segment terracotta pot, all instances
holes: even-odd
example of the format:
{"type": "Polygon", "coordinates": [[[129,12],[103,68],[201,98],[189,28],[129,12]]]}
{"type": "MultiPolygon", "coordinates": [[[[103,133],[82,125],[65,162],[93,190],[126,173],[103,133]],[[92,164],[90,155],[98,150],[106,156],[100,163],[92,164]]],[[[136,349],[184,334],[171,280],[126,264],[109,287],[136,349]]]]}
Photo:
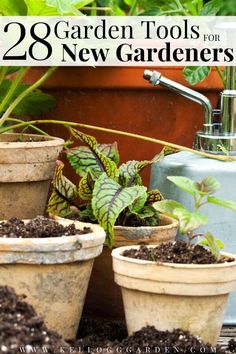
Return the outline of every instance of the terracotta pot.
{"type": "Polygon", "coordinates": [[[63,147],[64,141],[63,139],[51,137],[43,137],[39,135],[15,134],[0,134],[0,198],[1,202],[0,213],[0,219],[7,219],[14,216],[23,219],[33,218],[44,213],[50,184],[56,166],[55,163],[58,156],[63,147]]]}
{"type": "MultiPolygon", "coordinates": [[[[95,261],[91,277],[89,284],[88,291],[85,303],[84,314],[94,317],[101,317],[117,319],[124,319],[124,314],[121,293],[119,288],[115,283],[112,268],[112,264],[111,249],[105,246],[102,253],[95,261]]],[[[136,244],[157,244],[162,242],[166,242],[174,240],[178,227],[178,222],[166,216],[161,216],[161,225],[156,227],[127,227],[115,226],[115,247],[120,247],[120,246],[136,244]]]]}
{"type": "MultiPolygon", "coordinates": [[[[101,126],[149,136],[192,147],[195,132],[201,128],[203,123],[203,110],[201,106],[177,94],[159,87],[152,87],[143,77],[144,67],[101,67],[97,68],[83,67],[68,67],[58,69],[48,81],[44,84],[44,88],[56,98],[57,105],[53,111],[44,115],[46,119],[51,118],[101,126]]],[[[87,133],[95,136],[100,143],[110,143],[117,140],[122,161],[151,159],[162,148],[152,143],[116,135],[82,129],[87,133]]],[[[211,75],[201,83],[193,88],[202,92],[212,101],[213,108],[217,106],[219,93],[222,89],[222,84],[214,68],[211,75]]],[[[160,67],[154,69],[159,71],[165,76],[182,84],[189,86],[182,76],[182,67],[160,67]]],[[[46,129],[51,135],[68,137],[67,132],[61,127],[47,124],[46,129]]],[[[33,68],[28,77],[28,82],[35,80],[45,69],[33,68]]],[[[77,177],[67,165],[66,174],[76,182],[77,177]]],[[[143,175],[145,185],[149,184],[149,176],[148,169],[145,169],[143,175]]]]}
{"type": "MultiPolygon", "coordinates": [[[[199,265],[187,264],[159,263],[134,259],[122,256],[123,252],[130,248],[138,248],[138,246],[120,247],[112,251],[113,263],[113,268],[115,275],[115,282],[121,286],[127,324],[129,335],[147,325],[152,325],[161,330],[172,330],[176,328],[181,328],[188,331],[194,335],[200,337],[206,342],[216,345],[220,332],[222,326],[226,303],[229,294],[236,286],[236,261],[221,264],[199,265]]],[[[236,258],[235,255],[224,253],[225,256],[236,258]]]]}
{"type": "MultiPolygon", "coordinates": [[[[13,287],[18,294],[25,294],[28,302],[34,306],[39,315],[43,317],[48,327],[53,329],[60,333],[64,338],[69,339],[75,338],[81,316],[87,288],[94,260],[102,251],[105,234],[103,229],[97,225],[93,225],[91,233],[83,235],[68,236],[45,238],[41,239],[35,238],[24,239],[10,238],[0,238],[0,283],[6,285],[13,287]]],[[[57,221],[62,224],[67,225],[73,223],[70,221],[57,221]]],[[[84,224],[76,222],[76,227],[81,228],[84,224]]]]}

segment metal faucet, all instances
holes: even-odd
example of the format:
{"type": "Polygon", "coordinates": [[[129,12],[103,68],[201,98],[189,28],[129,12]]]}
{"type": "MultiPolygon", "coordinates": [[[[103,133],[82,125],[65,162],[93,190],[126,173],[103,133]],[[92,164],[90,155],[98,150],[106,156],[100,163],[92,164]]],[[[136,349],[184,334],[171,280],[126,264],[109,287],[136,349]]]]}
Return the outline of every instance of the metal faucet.
{"type": "Polygon", "coordinates": [[[236,90],[234,90],[235,76],[235,67],[226,67],[226,89],[221,92],[220,109],[213,109],[211,103],[208,98],[196,91],[182,85],[164,77],[162,77],[161,73],[155,71],[145,70],[144,75],[144,79],[145,79],[155,86],[159,85],[176,92],[189,99],[202,105],[204,109],[204,117],[203,130],[196,133],[194,148],[198,150],[219,154],[227,153],[231,155],[236,155],[236,90]],[[214,116],[218,114],[220,115],[219,123],[214,123],[214,116]]]}

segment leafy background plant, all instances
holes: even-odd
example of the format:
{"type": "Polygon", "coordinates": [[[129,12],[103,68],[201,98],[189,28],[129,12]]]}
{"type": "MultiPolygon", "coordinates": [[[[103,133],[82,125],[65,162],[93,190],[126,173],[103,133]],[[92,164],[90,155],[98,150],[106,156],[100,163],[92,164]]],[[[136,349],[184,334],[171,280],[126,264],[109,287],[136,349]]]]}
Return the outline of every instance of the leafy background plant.
{"type": "Polygon", "coordinates": [[[138,16],[136,15],[149,16],[219,16],[236,15],[236,5],[234,0],[212,0],[208,1],[200,0],[123,0],[58,0],[1,0],[0,7],[0,14],[4,16],[14,16],[18,15],[23,16],[42,16],[81,15],[85,14],[90,15],[119,15],[117,16],[127,15],[138,16]]]}
{"type": "Polygon", "coordinates": [[[220,250],[223,246],[222,242],[214,237],[210,232],[202,233],[197,231],[200,226],[208,223],[207,217],[199,211],[201,207],[209,203],[215,204],[236,211],[236,204],[235,202],[218,198],[212,195],[220,188],[220,184],[214,177],[206,177],[200,182],[196,182],[186,177],[180,176],[169,176],[167,178],[182,190],[192,196],[193,200],[193,211],[188,210],[185,206],[178,202],[173,200],[164,200],[156,202],[153,205],[157,210],[178,219],[180,227],[180,235],[187,235],[189,246],[195,238],[204,238],[199,243],[208,246],[218,260],[220,257],[220,250]]]}
{"type": "MultiPolygon", "coordinates": [[[[52,109],[55,103],[54,97],[43,92],[38,87],[49,78],[56,68],[48,68],[42,76],[38,80],[31,84],[27,84],[22,82],[30,67],[6,67],[0,67],[0,132],[7,126],[23,120],[17,117],[28,116],[37,116],[52,109]],[[14,74],[14,78],[8,77],[14,74]]],[[[38,132],[44,134],[40,129],[32,125],[31,128],[35,129],[38,132]]]]}
{"type": "Polygon", "coordinates": [[[107,236],[107,243],[110,247],[114,242],[114,232],[113,228],[115,224],[130,226],[153,226],[158,225],[159,219],[159,214],[152,204],[156,201],[162,199],[162,194],[156,189],[149,192],[142,184],[140,173],[145,167],[162,160],[165,155],[175,152],[175,149],[164,148],[161,153],[155,156],[152,160],[138,161],[129,161],[118,166],[119,162],[119,154],[116,143],[112,144],[98,144],[95,138],[78,131],[74,129],[70,129],[72,135],[87,145],[81,146],[68,150],[67,157],[70,163],[80,178],[78,186],[69,181],[63,174],[63,162],[59,163],[54,179],[53,186],[54,188],[48,204],[48,212],[52,214],[64,217],[74,213],[70,206],[75,206],[79,218],[86,221],[98,222],[105,229],[107,236]],[[76,200],[79,196],[80,202],[79,205],[76,200]]]}

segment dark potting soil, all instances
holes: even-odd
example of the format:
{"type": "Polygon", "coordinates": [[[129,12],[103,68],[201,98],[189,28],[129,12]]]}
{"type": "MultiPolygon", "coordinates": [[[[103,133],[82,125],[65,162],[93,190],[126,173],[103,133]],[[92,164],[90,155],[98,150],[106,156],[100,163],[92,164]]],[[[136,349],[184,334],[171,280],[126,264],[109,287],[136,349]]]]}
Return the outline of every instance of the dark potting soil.
{"type": "Polygon", "coordinates": [[[227,352],[219,346],[212,348],[212,346],[191,335],[190,333],[176,328],[174,331],[159,331],[152,326],[148,326],[136,332],[132,335],[124,338],[125,332],[119,330],[123,327],[118,328],[117,334],[122,335],[119,339],[116,335],[116,328],[108,325],[107,327],[94,327],[93,324],[89,325],[89,320],[87,323],[83,323],[83,326],[90,326],[90,330],[79,331],[79,335],[86,334],[84,338],[79,339],[75,342],[70,344],[77,350],[84,353],[162,353],[184,353],[188,354],[192,352],[197,354],[204,353],[212,353],[223,354],[227,352]]]}
{"type": "Polygon", "coordinates": [[[165,243],[158,245],[159,246],[149,248],[145,246],[141,246],[137,249],[134,248],[124,251],[123,256],[136,259],[158,262],[163,262],[185,264],[212,264],[230,262],[235,260],[232,258],[227,258],[221,257],[218,261],[216,258],[209,250],[199,245],[193,245],[189,246],[186,242],[179,240],[178,241],[165,243]]]}
{"type": "Polygon", "coordinates": [[[121,341],[127,337],[128,335],[127,329],[125,324],[123,321],[113,320],[89,319],[91,318],[82,318],[79,326],[77,338],[84,338],[95,334],[97,337],[99,336],[103,342],[107,340],[111,341],[115,341],[116,340],[121,341]]]}
{"type": "MultiPolygon", "coordinates": [[[[149,226],[149,225],[148,221],[143,218],[141,218],[134,214],[131,214],[127,216],[123,222],[120,222],[119,217],[114,225],[118,226],[136,227],[145,226],[149,226]]],[[[73,220],[90,223],[97,224],[98,222],[90,219],[88,216],[82,216],[82,217],[77,213],[76,212],[67,216],[68,219],[73,220]]],[[[157,224],[154,226],[158,226],[159,224],[157,219],[157,224]]]]}
{"type": "Polygon", "coordinates": [[[14,217],[4,222],[0,222],[0,237],[9,238],[42,238],[53,237],[70,236],[78,234],[86,234],[92,231],[89,227],[85,227],[81,230],[76,228],[74,223],[65,227],[56,221],[45,218],[41,216],[33,219],[25,223],[21,220],[14,217]]]}
{"type": "Polygon", "coordinates": [[[0,286],[0,354],[14,354],[23,352],[28,353],[35,351],[39,354],[46,353],[59,353],[60,348],[68,348],[69,353],[69,345],[64,341],[60,335],[53,331],[48,330],[41,317],[38,316],[33,307],[24,301],[24,296],[18,296],[12,288],[5,286],[0,286]]]}
{"type": "Polygon", "coordinates": [[[228,350],[232,353],[236,353],[236,340],[232,339],[228,342],[228,345],[227,350],[228,350]]]}

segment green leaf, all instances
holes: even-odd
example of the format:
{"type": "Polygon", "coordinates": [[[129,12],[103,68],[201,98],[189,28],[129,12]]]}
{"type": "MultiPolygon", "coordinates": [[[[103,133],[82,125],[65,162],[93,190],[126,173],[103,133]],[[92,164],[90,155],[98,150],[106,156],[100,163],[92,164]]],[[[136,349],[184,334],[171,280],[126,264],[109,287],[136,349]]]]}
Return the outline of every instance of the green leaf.
{"type": "Polygon", "coordinates": [[[139,196],[129,208],[130,212],[133,213],[137,214],[141,212],[143,209],[145,205],[147,199],[147,195],[146,190],[147,189],[143,190],[143,194],[139,196]]]}
{"type": "MultiPolygon", "coordinates": [[[[38,115],[42,113],[46,112],[50,110],[54,107],[55,103],[55,99],[51,95],[44,93],[39,90],[35,90],[35,91],[26,96],[15,108],[13,111],[14,114],[19,115],[38,115]]],[[[11,80],[4,80],[0,87],[0,101],[5,97],[11,85],[11,80]]],[[[20,84],[15,91],[10,103],[31,85],[25,84],[20,84]]]]}
{"type": "Polygon", "coordinates": [[[208,2],[207,2],[204,6],[200,14],[200,16],[216,16],[220,10],[222,6],[222,0],[212,0],[208,2]]]}
{"type": "Polygon", "coordinates": [[[169,180],[179,187],[179,188],[193,196],[197,194],[199,194],[199,188],[197,183],[186,177],[180,176],[168,176],[167,179],[169,180]]]}
{"type": "Polygon", "coordinates": [[[20,66],[9,66],[7,70],[7,74],[5,75],[9,75],[12,74],[16,72],[20,69],[20,66]]]}
{"type": "MultiPolygon", "coordinates": [[[[77,130],[70,128],[70,131],[73,136],[78,139],[85,143],[89,148],[92,153],[100,172],[106,172],[107,176],[112,178],[117,181],[119,175],[119,171],[117,167],[115,162],[111,160],[111,159],[100,152],[98,148],[96,139],[93,137],[89,135],[87,135],[77,130]]],[[[91,166],[86,166],[88,167],[93,171],[90,167],[91,166]]],[[[91,163],[94,164],[94,161],[91,163]]]]}
{"type": "Polygon", "coordinates": [[[156,214],[157,211],[150,205],[146,205],[138,212],[134,212],[132,209],[131,213],[138,215],[140,218],[144,219],[152,217],[156,214]]]}
{"type": "Polygon", "coordinates": [[[52,191],[52,192],[48,203],[47,212],[51,214],[63,217],[65,217],[71,214],[70,206],[68,202],[56,191],[52,191]]]}
{"type": "Polygon", "coordinates": [[[216,258],[218,260],[220,257],[220,249],[224,247],[224,244],[222,247],[222,242],[218,240],[215,239],[213,235],[209,232],[208,232],[203,236],[205,237],[204,244],[209,247],[209,248],[212,253],[216,258]]]}
{"type": "Polygon", "coordinates": [[[123,164],[119,167],[119,183],[123,186],[142,185],[142,181],[141,177],[138,173],[139,169],[139,161],[133,160],[134,161],[129,161],[123,164]]]}
{"type": "MultiPolygon", "coordinates": [[[[100,162],[95,154],[91,151],[89,147],[84,146],[80,146],[75,148],[70,149],[67,153],[67,157],[71,165],[75,170],[78,175],[82,177],[86,175],[89,169],[95,171],[101,172],[101,166],[100,162]]],[[[119,163],[119,153],[117,147],[117,142],[112,144],[97,144],[97,148],[103,155],[107,157],[113,161],[117,164],[119,163]]]]}
{"type": "Polygon", "coordinates": [[[223,16],[235,16],[236,14],[236,5],[235,0],[223,0],[225,1],[221,2],[221,7],[218,14],[216,15],[223,16]]]}
{"type": "Polygon", "coordinates": [[[53,191],[49,200],[47,211],[52,214],[62,216],[66,216],[71,213],[70,206],[70,201],[73,201],[78,195],[78,191],[76,186],[69,180],[63,175],[63,171],[64,165],[62,162],[59,162],[55,174],[53,181],[53,191]]]}
{"type": "MultiPolygon", "coordinates": [[[[161,152],[160,155],[160,157],[163,152],[164,156],[166,156],[176,153],[180,152],[180,150],[169,146],[164,146],[164,147],[161,152]]],[[[153,158],[155,159],[155,163],[156,161],[157,163],[156,158],[153,158]]]]}
{"type": "Polygon", "coordinates": [[[52,110],[55,105],[55,99],[49,94],[44,93],[39,91],[36,91],[29,94],[17,105],[13,111],[14,114],[19,115],[28,115],[32,116],[41,114],[49,111],[52,110]]]}
{"type": "Polygon", "coordinates": [[[215,178],[211,177],[206,177],[199,183],[199,187],[201,191],[202,192],[208,194],[212,194],[216,192],[220,187],[221,186],[220,184],[215,178]]]}
{"type": "Polygon", "coordinates": [[[220,144],[218,144],[217,147],[219,150],[220,151],[222,152],[227,156],[231,155],[230,154],[229,148],[228,150],[222,143],[220,144]]]}
{"type": "Polygon", "coordinates": [[[141,186],[128,187],[124,188],[116,182],[106,176],[106,174],[102,174],[96,182],[94,188],[93,193],[92,204],[93,212],[99,223],[104,229],[106,233],[107,237],[107,243],[110,247],[114,242],[114,234],[113,227],[118,217],[123,210],[134,203],[135,200],[142,196],[146,189],[145,187],[141,186]]]}
{"type": "Polygon", "coordinates": [[[174,215],[178,218],[180,226],[180,230],[181,234],[185,234],[196,229],[200,226],[206,224],[207,224],[208,220],[206,216],[202,214],[197,211],[191,213],[185,208],[178,208],[174,210],[174,215]]]}
{"type": "Polygon", "coordinates": [[[153,207],[160,212],[165,214],[176,218],[174,214],[175,209],[177,209],[184,208],[184,207],[181,203],[177,202],[178,201],[163,199],[165,200],[163,200],[153,203],[153,207]]]}
{"type": "Polygon", "coordinates": [[[195,85],[198,83],[202,81],[209,75],[211,71],[211,67],[207,66],[201,67],[194,66],[188,67],[190,66],[186,66],[183,70],[183,74],[187,82],[188,81],[191,85],[195,85]]]}
{"type": "Polygon", "coordinates": [[[59,16],[60,14],[55,7],[48,6],[45,1],[46,0],[24,0],[26,4],[27,8],[27,15],[30,16],[59,16]]]}
{"type": "MultiPolygon", "coordinates": [[[[217,246],[220,250],[224,248],[224,244],[221,240],[217,239],[214,238],[214,240],[217,246]]],[[[202,240],[197,243],[204,246],[209,246],[209,244],[207,240],[205,239],[202,240]]]]}
{"type": "Polygon", "coordinates": [[[24,1],[22,0],[1,0],[0,3],[0,15],[3,16],[25,16],[27,13],[27,9],[24,1]]]}
{"type": "Polygon", "coordinates": [[[208,196],[207,199],[208,202],[211,203],[216,204],[223,207],[230,209],[234,211],[236,211],[236,202],[228,200],[220,199],[212,196],[208,196]]]}
{"type": "Polygon", "coordinates": [[[166,13],[162,11],[160,7],[156,6],[154,7],[141,12],[140,14],[139,12],[139,16],[160,16],[165,14],[166,13]]]}
{"type": "Polygon", "coordinates": [[[163,200],[164,198],[160,191],[157,189],[149,191],[147,193],[147,203],[152,203],[163,200]]]}
{"type": "Polygon", "coordinates": [[[94,185],[94,182],[92,176],[90,172],[88,172],[86,176],[82,177],[79,183],[79,197],[84,200],[91,200],[92,198],[92,193],[94,185]]]}
{"type": "Polygon", "coordinates": [[[55,0],[46,0],[45,2],[47,6],[54,8],[60,15],[63,15],[68,14],[77,16],[82,15],[80,11],[77,10],[92,3],[95,0],[59,0],[61,1],[55,0]]]}
{"type": "Polygon", "coordinates": [[[178,150],[165,146],[159,154],[155,155],[153,159],[151,160],[136,161],[136,160],[129,161],[123,164],[119,167],[119,183],[124,186],[140,185],[142,184],[142,180],[139,174],[144,168],[154,163],[161,162],[164,158],[166,156],[174,153],[178,150]]]}
{"type": "Polygon", "coordinates": [[[141,219],[145,220],[145,224],[148,226],[156,226],[159,224],[160,216],[159,218],[159,213],[158,211],[154,209],[152,205],[146,205],[138,212],[134,212],[132,211],[130,215],[134,215],[140,219],[141,219]]]}
{"type": "Polygon", "coordinates": [[[97,221],[93,213],[92,207],[91,204],[87,204],[85,209],[81,210],[80,210],[78,214],[81,221],[88,222],[92,222],[97,223],[97,221]]]}

